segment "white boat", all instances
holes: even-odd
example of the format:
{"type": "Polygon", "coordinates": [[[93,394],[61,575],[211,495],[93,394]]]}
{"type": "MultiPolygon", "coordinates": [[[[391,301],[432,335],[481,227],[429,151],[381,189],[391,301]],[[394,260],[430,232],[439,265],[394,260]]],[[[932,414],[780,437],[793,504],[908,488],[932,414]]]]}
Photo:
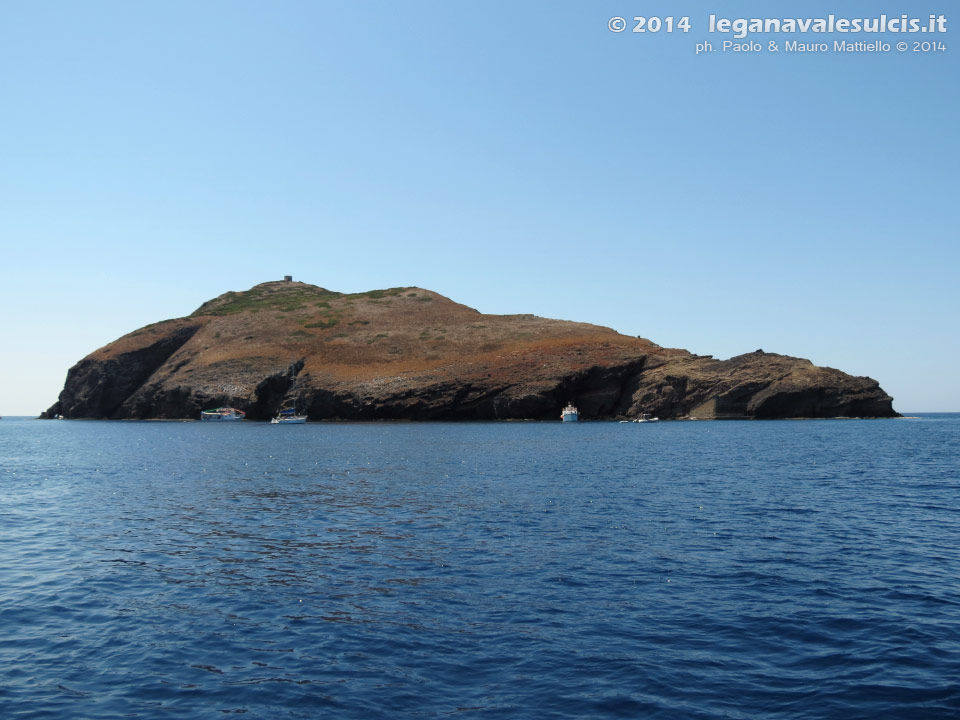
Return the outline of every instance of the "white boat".
{"type": "Polygon", "coordinates": [[[648,413],[642,413],[640,417],[633,421],[637,423],[656,422],[660,421],[658,417],[653,417],[648,413]]]}
{"type": "Polygon", "coordinates": [[[270,424],[304,424],[307,420],[307,416],[303,415],[297,414],[295,409],[291,408],[284,410],[280,410],[276,416],[270,420],[270,424]]]}
{"type": "MultiPolygon", "coordinates": [[[[270,420],[270,424],[303,424],[308,420],[307,415],[299,413],[296,408],[296,402],[292,400],[285,401],[295,406],[279,409],[276,416],[270,420]]],[[[298,380],[294,363],[291,359],[290,372],[290,385],[287,391],[287,397],[291,397],[294,393],[298,380]]]]}
{"type": "Polygon", "coordinates": [[[579,414],[577,408],[572,403],[568,403],[561,411],[561,418],[562,422],[577,422],[579,419],[579,414]]]}
{"type": "Polygon", "coordinates": [[[239,421],[245,419],[245,412],[231,407],[222,407],[214,409],[202,411],[200,417],[201,421],[215,421],[219,422],[228,421],[239,421]]]}

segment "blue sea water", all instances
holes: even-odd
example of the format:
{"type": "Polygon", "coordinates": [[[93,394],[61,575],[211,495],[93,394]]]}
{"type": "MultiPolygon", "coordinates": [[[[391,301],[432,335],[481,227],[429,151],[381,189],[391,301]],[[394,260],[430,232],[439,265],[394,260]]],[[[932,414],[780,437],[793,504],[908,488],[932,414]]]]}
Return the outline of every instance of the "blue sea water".
{"type": "Polygon", "coordinates": [[[697,719],[960,718],[960,415],[925,415],[913,420],[613,423],[311,424],[307,425],[0,420],[0,718],[213,718],[236,713],[255,718],[684,718],[697,719]]]}

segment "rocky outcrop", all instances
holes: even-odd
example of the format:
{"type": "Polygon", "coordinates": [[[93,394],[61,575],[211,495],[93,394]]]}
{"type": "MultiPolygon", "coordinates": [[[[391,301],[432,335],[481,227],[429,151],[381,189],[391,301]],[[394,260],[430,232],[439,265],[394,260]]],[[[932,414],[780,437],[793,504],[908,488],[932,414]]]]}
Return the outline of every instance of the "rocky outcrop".
{"type": "Polygon", "coordinates": [[[892,409],[892,399],[881,390],[877,381],[864,377],[853,377],[834,369],[814,366],[810,361],[756,350],[724,361],[697,357],[649,368],[642,378],[634,398],[637,405],[663,417],[720,418],[751,418],[766,419],[790,417],[820,418],[831,417],[889,417],[897,415],[892,409]]]}
{"type": "Polygon", "coordinates": [[[299,282],[267,282],[244,292],[229,292],[203,304],[192,316],[146,326],[96,351],[71,368],[59,400],[43,415],[73,418],[196,418],[202,409],[230,404],[246,411],[250,419],[267,419],[283,406],[295,405],[314,419],[380,420],[558,419],[561,406],[572,400],[586,419],[627,418],[646,412],[667,418],[894,417],[892,401],[875,380],[815,366],[807,360],[758,351],[721,361],[659,346],[645,339],[625,336],[603,327],[524,315],[488,316],[427,290],[412,287],[345,295],[299,282]]]}
{"type": "Polygon", "coordinates": [[[151,376],[167,362],[170,357],[188,341],[198,329],[198,325],[176,324],[164,328],[161,332],[146,330],[145,342],[129,350],[113,353],[108,357],[97,358],[92,356],[83,359],[69,370],[64,388],[57,403],[42,416],[88,417],[109,418],[126,416],[123,407],[128,398],[138,392],[151,376]]]}

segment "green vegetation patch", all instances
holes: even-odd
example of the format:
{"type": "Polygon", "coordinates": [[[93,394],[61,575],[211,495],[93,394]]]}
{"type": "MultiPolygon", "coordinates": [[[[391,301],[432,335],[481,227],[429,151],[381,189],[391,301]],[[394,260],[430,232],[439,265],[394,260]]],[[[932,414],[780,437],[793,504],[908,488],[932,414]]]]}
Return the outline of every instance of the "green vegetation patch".
{"type": "Polygon", "coordinates": [[[151,330],[156,329],[161,326],[171,323],[176,322],[177,318],[173,318],[155,322],[145,326],[140,330],[151,330]]]}
{"type": "Polygon", "coordinates": [[[158,329],[162,326],[176,321],[177,319],[168,319],[166,320],[158,321],[147,325],[133,332],[128,333],[126,337],[136,337],[147,332],[151,332],[158,329]]]}
{"type": "Polygon", "coordinates": [[[323,302],[340,297],[342,294],[320,288],[294,286],[289,288],[264,288],[258,287],[242,292],[229,292],[204,304],[190,316],[214,315],[219,316],[247,312],[273,311],[290,312],[306,308],[308,304],[323,302]]]}
{"type": "Polygon", "coordinates": [[[305,328],[329,328],[333,327],[339,323],[340,318],[330,318],[328,320],[305,324],[305,328]]]}
{"type": "Polygon", "coordinates": [[[343,297],[350,298],[360,298],[378,300],[390,297],[398,297],[412,288],[406,287],[397,287],[380,290],[374,290],[361,293],[357,293],[349,294],[343,297]]]}
{"type": "Polygon", "coordinates": [[[420,340],[444,340],[444,334],[448,331],[443,328],[436,328],[426,327],[421,333],[419,337],[420,340]]]}
{"type": "Polygon", "coordinates": [[[434,299],[433,298],[429,296],[422,296],[424,297],[419,297],[415,298],[415,301],[424,303],[426,302],[430,302],[434,299]]]}
{"type": "Polygon", "coordinates": [[[415,297],[417,293],[407,293],[412,287],[399,287],[349,294],[345,294],[314,287],[295,284],[281,285],[272,284],[267,287],[257,287],[241,292],[232,291],[205,303],[190,316],[220,316],[246,312],[274,311],[279,312],[292,312],[305,309],[312,306],[321,310],[332,311],[330,301],[341,300],[348,306],[355,300],[384,301],[407,294],[418,301],[425,302],[433,299],[428,297],[415,297]]]}
{"type": "Polygon", "coordinates": [[[368,325],[370,321],[366,320],[356,320],[348,323],[350,325],[368,325]]]}

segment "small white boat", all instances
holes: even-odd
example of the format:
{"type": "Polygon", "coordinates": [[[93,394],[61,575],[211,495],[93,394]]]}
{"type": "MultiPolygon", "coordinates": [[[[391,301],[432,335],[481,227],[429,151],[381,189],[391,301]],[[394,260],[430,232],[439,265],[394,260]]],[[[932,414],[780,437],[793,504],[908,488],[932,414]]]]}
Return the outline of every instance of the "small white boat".
{"type": "Polygon", "coordinates": [[[280,410],[276,416],[270,420],[270,424],[302,424],[306,422],[308,416],[297,414],[295,409],[291,408],[284,410],[280,410]]]}
{"type": "Polygon", "coordinates": [[[579,414],[577,408],[572,403],[568,403],[561,411],[561,418],[562,422],[577,422],[579,419],[579,414]]]}
{"type": "Polygon", "coordinates": [[[245,412],[231,407],[222,407],[214,409],[202,411],[200,417],[201,421],[216,421],[220,422],[227,421],[239,421],[245,419],[245,412]]]}
{"type": "Polygon", "coordinates": [[[633,421],[637,423],[657,422],[659,421],[659,417],[653,417],[648,413],[642,413],[641,416],[633,421]]]}

